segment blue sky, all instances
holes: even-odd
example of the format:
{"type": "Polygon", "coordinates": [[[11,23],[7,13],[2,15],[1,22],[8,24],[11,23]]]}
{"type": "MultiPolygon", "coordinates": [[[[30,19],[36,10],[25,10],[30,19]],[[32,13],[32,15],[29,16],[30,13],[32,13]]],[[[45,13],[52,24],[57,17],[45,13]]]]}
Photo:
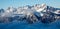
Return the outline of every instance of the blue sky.
{"type": "Polygon", "coordinates": [[[60,8],[60,0],[0,0],[0,8],[4,8],[5,9],[9,7],[9,6],[18,7],[19,7],[27,5],[31,5],[40,4],[47,3],[45,4],[51,6],[55,7],[60,8]]]}

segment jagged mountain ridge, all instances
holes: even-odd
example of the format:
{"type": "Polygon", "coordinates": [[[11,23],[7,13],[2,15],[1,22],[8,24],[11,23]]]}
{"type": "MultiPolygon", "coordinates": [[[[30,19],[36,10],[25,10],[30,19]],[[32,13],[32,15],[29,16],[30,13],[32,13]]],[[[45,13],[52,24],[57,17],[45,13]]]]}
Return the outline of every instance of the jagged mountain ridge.
{"type": "Polygon", "coordinates": [[[40,19],[42,23],[49,23],[55,21],[56,19],[60,19],[60,16],[59,15],[60,15],[60,9],[58,8],[51,7],[46,5],[46,4],[42,4],[42,5],[37,4],[33,6],[29,6],[29,5],[23,7],[25,7],[13,8],[13,7],[8,7],[8,9],[4,11],[4,13],[2,15],[0,15],[0,17],[1,19],[0,19],[0,22],[10,22],[10,19],[11,21],[14,21],[14,20],[24,20],[24,19],[30,23],[32,23],[37,21],[38,22],[40,19]],[[4,21],[4,20],[6,20],[4,21]],[[1,21],[2,20],[2,21],[1,21]],[[52,20],[52,21],[51,21],[52,20]]]}

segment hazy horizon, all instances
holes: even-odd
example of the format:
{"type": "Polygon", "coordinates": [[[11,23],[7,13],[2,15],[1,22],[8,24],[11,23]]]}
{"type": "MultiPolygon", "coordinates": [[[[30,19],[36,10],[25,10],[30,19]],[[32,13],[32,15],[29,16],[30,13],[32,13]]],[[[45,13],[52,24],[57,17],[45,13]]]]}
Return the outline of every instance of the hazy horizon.
{"type": "Polygon", "coordinates": [[[0,8],[4,8],[5,9],[9,7],[10,6],[12,6],[16,8],[17,7],[21,7],[26,5],[30,5],[41,4],[45,3],[46,5],[58,8],[60,8],[60,0],[0,0],[0,8]]]}

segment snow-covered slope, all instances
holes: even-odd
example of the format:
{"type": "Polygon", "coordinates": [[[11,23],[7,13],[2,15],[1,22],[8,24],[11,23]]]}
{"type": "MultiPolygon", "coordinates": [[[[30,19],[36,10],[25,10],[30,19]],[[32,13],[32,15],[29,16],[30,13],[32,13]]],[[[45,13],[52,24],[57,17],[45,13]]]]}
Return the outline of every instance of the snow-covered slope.
{"type": "MultiPolygon", "coordinates": [[[[60,9],[59,8],[54,8],[54,7],[48,6],[45,4],[40,5],[40,4],[37,4],[33,6],[29,6],[28,4],[27,6],[19,7],[18,8],[14,8],[14,7],[8,7],[8,9],[4,10],[5,12],[3,14],[0,14],[1,15],[0,18],[1,18],[0,21],[1,21],[1,19],[2,19],[2,22],[3,22],[3,20],[5,20],[6,21],[6,18],[9,23],[10,20],[16,21],[15,20],[21,20],[22,19],[22,20],[25,20],[31,23],[33,23],[33,22],[38,22],[38,21],[41,21],[42,23],[51,23],[51,22],[54,22],[57,19],[57,20],[60,19],[60,16],[58,16],[60,14],[60,9]],[[59,17],[58,19],[57,17],[59,17]],[[4,17],[5,19],[3,19],[4,17]],[[19,16],[17,17],[17,16],[19,16]],[[16,19],[16,18],[18,18],[16,19]],[[57,15],[56,14],[57,14],[57,15]],[[2,18],[1,17],[2,17],[2,18]],[[15,18],[15,19],[14,19],[15,18]]],[[[1,12],[1,10],[0,11],[1,12]]]]}

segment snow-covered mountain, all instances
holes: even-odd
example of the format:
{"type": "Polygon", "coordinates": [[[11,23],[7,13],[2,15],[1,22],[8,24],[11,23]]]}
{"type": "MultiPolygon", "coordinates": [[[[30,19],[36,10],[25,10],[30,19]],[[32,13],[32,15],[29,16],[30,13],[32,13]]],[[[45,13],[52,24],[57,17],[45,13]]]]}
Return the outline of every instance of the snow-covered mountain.
{"type": "Polygon", "coordinates": [[[0,16],[5,12],[4,9],[0,9],[0,16]]]}
{"type": "Polygon", "coordinates": [[[29,21],[27,22],[32,23],[40,21],[43,23],[50,23],[55,21],[56,20],[60,19],[60,8],[56,8],[49,6],[48,6],[45,4],[39,5],[41,4],[37,4],[33,6],[26,5],[28,6],[19,7],[17,8],[11,7],[7,7],[9,8],[5,10],[1,9],[0,12],[0,13],[4,12],[2,13],[4,14],[0,14],[0,19],[1,17],[0,22],[9,22],[11,21],[12,22],[16,20],[18,21],[19,19],[19,21],[24,20],[29,21]],[[3,21],[1,21],[1,20],[2,20],[3,21]],[[6,21],[4,21],[4,20],[5,20],[6,21]]]}

